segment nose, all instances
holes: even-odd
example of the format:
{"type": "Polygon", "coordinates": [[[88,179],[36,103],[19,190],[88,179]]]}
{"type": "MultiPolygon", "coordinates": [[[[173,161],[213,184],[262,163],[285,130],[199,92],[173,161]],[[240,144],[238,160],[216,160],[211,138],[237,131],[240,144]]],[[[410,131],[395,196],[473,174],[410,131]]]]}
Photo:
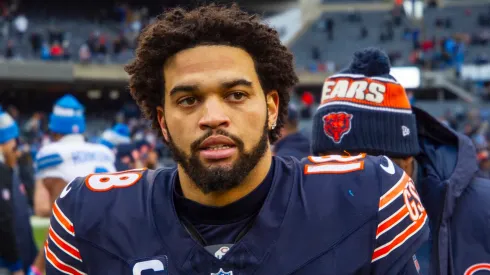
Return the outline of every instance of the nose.
{"type": "Polygon", "coordinates": [[[215,129],[221,127],[228,127],[230,124],[230,119],[226,114],[224,108],[225,108],[224,103],[217,99],[210,98],[204,103],[203,110],[203,114],[199,122],[199,126],[201,130],[215,129]]]}

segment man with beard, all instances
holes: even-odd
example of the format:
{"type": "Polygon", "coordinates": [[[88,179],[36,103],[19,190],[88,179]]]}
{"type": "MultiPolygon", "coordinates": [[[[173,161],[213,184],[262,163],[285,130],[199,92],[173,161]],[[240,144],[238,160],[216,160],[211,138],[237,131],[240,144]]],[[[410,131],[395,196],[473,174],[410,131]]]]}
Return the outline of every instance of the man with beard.
{"type": "Polygon", "coordinates": [[[223,275],[268,274],[410,274],[417,273],[412,255],[427,237],[426,215],[408,176],[387,158],[361,155],[349,157],[331,156],[304,159],[272,157],[270,144],[276,141],[286,118],[290,90],[297,82],[291,53],[281,44],[276,31],[261,23],[259,18],[242,11],[235,6],[225,7],[210,5],[191,10],[173,9],[162,15],[140,34],[135,60],[125,68],[130,76],[131,93],[144,113],[161,132],[178,165],[176,169],[134,170],[113,174],[95,174],[69,183],[54,205],[49,239],[45,247],[49,275],[68,274],[216,274],[223,275]],[[413,215],[408,219],[401,219],[395,215],[399,208],[409,208],[413,215]]]}

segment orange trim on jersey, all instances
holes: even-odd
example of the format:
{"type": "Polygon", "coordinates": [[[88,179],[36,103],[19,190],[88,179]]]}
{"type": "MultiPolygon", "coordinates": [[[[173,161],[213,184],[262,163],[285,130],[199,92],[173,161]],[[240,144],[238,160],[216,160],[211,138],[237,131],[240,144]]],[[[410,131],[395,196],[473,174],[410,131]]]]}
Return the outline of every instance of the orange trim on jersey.
{"type": "MultiPolygon", "coordinates": [[[[400,84],[387,82],[370,78],[356,78],[341,77],[333,79],[327,78],[325,82],[337,82],[329,88],[333,91],[333,90],[339,81],[348,81],[350,86],[354,82],[359,81],[363,81],[367,82],[366,90],[363,93],[365,97],[369,92],[368,88],[371,83],[377,83],[386,87],[386,91],[382,93],[383,99],[380,103],[369,101],[365,99],[357,99],[355,94],[350,98],[337,96],[330,98],[322,100],[320,105],[322,105],[334,101],[342,101],[349,102],[377,107],[391,108],[396,109],[403,109],[410,110],[411,108],[409,101],[404,88],[400,84]]],[[[325,96],[322,90],[322,98],[325,96]]],[[[331,94],[332,92],[328,93],[331,94]]]]}
{"type": "Polygon", "coordinates": [[[465,272],[464,275],[472,275],[476,272],[481,271],[490,271],[490,263],[481,263],[470,266],[465,272]]]}
{"type": "Polygon", "coordinates": [[[63,239],[50,227],[49,230],[49,234],[48,232],[49,237],[58,248],[77,260],[82,261],[81,256],[79,250],[67,242],[63,239]]]}
{"type": "Polygon", "coordinates": [[[427,219],[427,213],[423,212],[421,216],[417,221],[413,222],[403,231],[399,234],[391,241],[379,247],[374,250],[372,258],[372,262],[374,262],[389,255],[394,250],[402,245],[419,231],[422,229],[427,219]]]}
{"type": "Polygon", "coordinates": [[[74,236],[75,233],[73,223],[66,217],[57,204],[57,201],[55,201],[55,202],[53,205],[53,213],[55,218],[61,226],[66,231],[73,236],[74,236]]]}
{"type": "Polygon", "coordinates": [[[364,168],[364,161],[351,161],[353,162],[335,163],[327,163],[311,165],[305,165],[304,173],[305,175],[314,174],[341,174],[353,172],[365,169],[364,168]],[[351,164],[358,164],[354,166],[351,164]],[[349,169],[348,167],[351,165],[349,169]]]}
{"type": "Polygon", "coordinates": [[[75,268],[65,263],[58,258],[56,256],[49,248],[49,247],[46,242],[44,248],[45,252],[47,261],[54,267],[60,271],[66,274],[77,275],[86,275],[88,274],[82,272],[75,268]]]}
{"type": "Polygon", "coordinates": [[[391,216],[386,219],[380,223],[379,223],[376,234],[376,238],[377,238],[388,230],[395,226],[405,218],[405,217],[409,215],[408,207],[404,204],[400,209],[391,216]]]}
{"type": "Polygon", "coordinates": [[[361,153],[361,154],[354,156],[333,155],[319,156],[308,156],[308,160],[313,163],[336,162],[342,162],[342,163],[354,161],[360,159],[362,159],[366,157],[366,153],[361,153]]]}
{"type": "Polygon", "coordinates": [[[389,190],[383,195],[381,196],[379,204],[379,210],[381,210],[387,206],[394,200],[399,196],[402,195],[403,192],[406,186],[410,180],[410,177],[405,173],[403,173],[403,174],[399,181],[389,190]]]}

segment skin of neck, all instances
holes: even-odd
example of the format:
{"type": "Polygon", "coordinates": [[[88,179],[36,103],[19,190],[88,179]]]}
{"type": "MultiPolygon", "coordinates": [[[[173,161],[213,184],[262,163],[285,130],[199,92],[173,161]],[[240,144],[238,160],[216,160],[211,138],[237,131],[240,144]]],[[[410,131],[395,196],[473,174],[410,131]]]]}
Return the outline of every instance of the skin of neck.
{"type": "Polygon", "coordinates": [[[414,169],[414,159],[413,157],[409,157],[407,158],[402,159],[396,158],[391,158],[391,160],[395,163],[401,168],[412,178],[416,175],[413,175],[414,169]]]}
{"type": "Polygon", "coordinates": [[[411,166],[410,164],[410,169],[405,172],[412,178],[415,176],[413,175],[414,169],[414,162],[412,162],[411,166]]]}
{"type": "Polygon", "coordinates": [[[205,194],[198,188],[191,178],[187,175],[182,167],[178,164],[178,170],[180,181],[180,183],[184,197],[201,204],[208,206],[221,207],[232,203],[242,198],[252,192],[255,188],[259,186],[266,177],[270,169],[272,162],[272,154],[269,148],[264,155],[254,168],[248,175],[240,185],[233,189],[221,192],[213,192],[205,194]]]}

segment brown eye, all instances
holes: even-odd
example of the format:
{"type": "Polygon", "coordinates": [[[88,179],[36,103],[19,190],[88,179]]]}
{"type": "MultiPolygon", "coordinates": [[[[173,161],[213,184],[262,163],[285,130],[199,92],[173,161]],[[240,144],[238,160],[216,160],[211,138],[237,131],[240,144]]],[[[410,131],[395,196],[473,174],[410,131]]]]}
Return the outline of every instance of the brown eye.
{"type": "Polygon", "coordinates": [[[228,95],[227,99],[233,101],[238,102],[243,101],[246,97],[245,93],[241,92],[235,92],[228,95]]]}
{"type": "Polygon", "coordinates": [[[180,105],[186,107],[192,106],[197,103],[197,99],[194,97],[186,97],[186,98],[179,100],[178,103],[180,105]]]}

